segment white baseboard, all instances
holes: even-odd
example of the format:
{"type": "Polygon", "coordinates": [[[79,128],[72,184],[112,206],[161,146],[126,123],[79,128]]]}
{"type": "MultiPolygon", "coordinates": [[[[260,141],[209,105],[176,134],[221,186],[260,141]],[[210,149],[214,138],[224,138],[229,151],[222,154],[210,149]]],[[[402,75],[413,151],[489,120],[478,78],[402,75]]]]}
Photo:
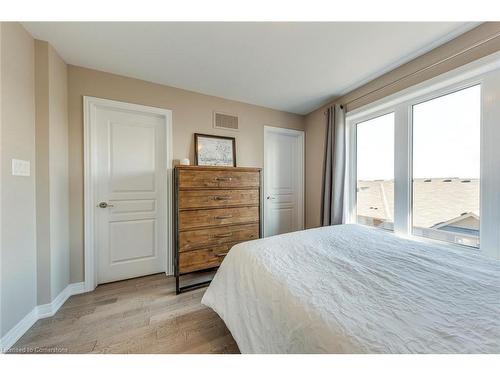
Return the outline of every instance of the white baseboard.
{"type": "Polygon", "coordinates": [[[0,341],[0,353],[6,351],[14,345],[33,325],[37,320],[53,316],[66,301],[70,296],[78,294],[84,293],[84,283],[82,282],[70,284],[50,303],[37,306],[30,312],[17,324],[2,337],[0,341]]]}
{"type": "Polygon", "coordinates": [[[53,316],[70,296],[84,292],[83,287],[83,282],[79,283],[69,284],[50,304],[39,305],[36,307],[37,311],[38,319],[40,319],[53,316]]]}
{"type": "Polygon", "coordinates": [[[70,289],[71,293],[70,295],[73,295],[85,293],[85,283],[83,282],[79,282],[77,283],[69,284],[70,289]]]}
{"type": "Polygon", "coordinates": [[[1,338],[0,347],[0,352],[3,353],[10,349],[24,333],[28,331],[31,327],[38,319],[37,311],[37,307],[36,307],[30,312],[19,322],[1,338]]]}

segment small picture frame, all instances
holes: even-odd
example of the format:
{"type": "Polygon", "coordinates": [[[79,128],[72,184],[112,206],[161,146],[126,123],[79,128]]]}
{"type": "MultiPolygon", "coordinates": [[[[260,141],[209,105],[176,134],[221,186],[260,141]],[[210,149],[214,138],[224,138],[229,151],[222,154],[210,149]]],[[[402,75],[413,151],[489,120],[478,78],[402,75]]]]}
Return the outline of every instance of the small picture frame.
{"type": "Polygon", "coordinates": [[[215,166],[236,167],[236,146],[234,137],[228,137],[196,133],[194,134],[195,150],[195,165],[202,166],[215,166]]]}

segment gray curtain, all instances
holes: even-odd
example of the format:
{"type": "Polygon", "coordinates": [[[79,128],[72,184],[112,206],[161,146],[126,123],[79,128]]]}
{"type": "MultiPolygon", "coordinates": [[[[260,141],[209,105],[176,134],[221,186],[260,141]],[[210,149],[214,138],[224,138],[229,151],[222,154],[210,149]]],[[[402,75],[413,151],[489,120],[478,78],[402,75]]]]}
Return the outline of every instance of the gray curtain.
{"type": "Polygon", "coordinates": [[[321,215],[321,225],[325,226],[339,224],[343,223],[344,184],[345,182],[345,154],[346,150],[345,113],[342,105],[335,105],[328,108],[326,114],[327,119],[326,142],[324,164],[321,215]]]}

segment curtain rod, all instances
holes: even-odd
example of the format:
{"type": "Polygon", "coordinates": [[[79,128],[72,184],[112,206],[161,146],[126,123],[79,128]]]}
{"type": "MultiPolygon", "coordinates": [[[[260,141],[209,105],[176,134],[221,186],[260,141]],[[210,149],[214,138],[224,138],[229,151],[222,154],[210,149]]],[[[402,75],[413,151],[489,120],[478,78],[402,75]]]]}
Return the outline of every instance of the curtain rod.
{"type": "Polygon", "coordinates": [[[347,105],[372,94],[394,85],[411,77],[426,71],[439,65],[445,62],[455,58],[465,53],[497,38],[500,37],[500,32],[498,32],[482,40],[477,42],[472,45],[427,66],[419,69],[414,72],[408,74],[384,85],[378,88],[372,90],[349,101],[342,104],[347,105]]]}
{"type": "MultiPolygon", "coordinates": [[[[324,110],[324,115],[327,115],[328,113],[328,108],[325,112],[324,110]]],[[[343,109],[344,109],[344,105],[342,104],[340,104],[340,108],[343,109]]],[[[331,103],[327,106],[331,106],[335,104],[334,103],[331,103]]]]}

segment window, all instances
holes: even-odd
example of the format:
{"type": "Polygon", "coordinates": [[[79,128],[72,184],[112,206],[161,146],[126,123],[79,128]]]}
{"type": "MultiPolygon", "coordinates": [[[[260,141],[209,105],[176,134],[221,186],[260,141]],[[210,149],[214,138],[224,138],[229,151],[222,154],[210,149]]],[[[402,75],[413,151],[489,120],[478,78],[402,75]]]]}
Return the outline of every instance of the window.
{"type": "Polygon", "coordinates": [[[358,223],[393,230],[394,204],[394,112],[356,124],[356,172],[357,176],[356,187],[356,215],[358,223]]]}
{"type": "Polygon", "coordinates": [[[397,235],[459,247],[466,251],[475,252],[500,260],[500,53],[496,53],[462,67],[346,113],[347,155],[345,221],[391,230],[397,235]]]}
{"type": "Polygon", "coordinates": [[[479,243],[480,204],[479,193],[480,161],[481,87],[477,85],[412,106],[413,126],[413,149],[412,214],[413,234],[421,236],[461,244],[478,247],[479,243]]]}

